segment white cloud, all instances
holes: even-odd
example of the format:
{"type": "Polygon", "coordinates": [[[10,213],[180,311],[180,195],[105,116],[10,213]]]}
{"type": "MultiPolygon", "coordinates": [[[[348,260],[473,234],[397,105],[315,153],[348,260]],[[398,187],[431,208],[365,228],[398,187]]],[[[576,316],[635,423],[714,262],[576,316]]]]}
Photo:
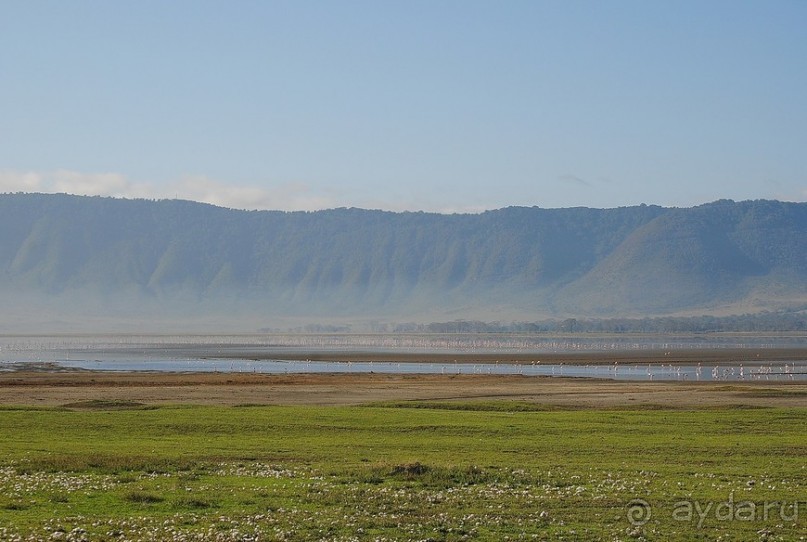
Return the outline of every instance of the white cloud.
{"type": "MultiPolygon", "coordinates": [[[[789,200],[791,201],[802,201],[807,202],[807,188],[802,188],[800,194],[797,190],[794,197],[789,200]]],[[[782,198],[784,202],[785,201],[789,201],[786,199],[782,198]]]]}
{"type": "Polygon", "coordinates": [[[795,189],[791,191],[786,192],[782,191],[776,193],[772,196],[773,198],[781,201],[796,202],[807,202],[807,188],[803,189],[795,189]]]}
{"type": "Polygon", "coordinates": [[[351,198],[349,194],[340,194],[315,190],[303,182],[291,182],[267,186],[234,185],[197,175],[189,175],[175,181],[162,184],[132,181],[120,173],[85,173],[77,171],[61,170],[46,172],[31,171],[25,172],[0,170],[0,193],[35,192],[50,194],[73,194],[83,196],[101,196],[136,199],[184,199],[235,209],[293,211],[313,211],[338,207],[361,207],[367,209],[383,209],[389,211],[426,211],[446,214],[461,213],[481,213],[491,207],[477,204],[437,204],[416,196],[392,198],[387,199],[361,196],[351,198]]]}
{"type": "Polygon", "coordinates": [[[118,173],[87,173],[63,170],[48,172],[32,172],[0,171],[0,192],[8,193],[21,192],[55,193],[126,198],[161,199],[184,199],[239,209],[308,210],[326,209],[336,206],[334,200],[326,194],[317,193],[304,183],[285,183],[268,188],[232,185],[202,176],[187,176],[175,181],[162,184],[135,182],[118,173]]]}
{"type": "Polygon", "coordinates": [[[115,173],[105,173],[87,174],[64,170],[59,170],[44,178],[54,192],[71,194],[125,197],[129,192],[132,186],[123,175],[115,173]]]}
{"type": "Polygon", "coordinates": [[[300,182],[290,182],[266,187],[243,185],[232,185],[203,176],[189,176],[167,183],[136,182],[119,173],[88,173],[66,170],[48,172],[0,171],[0,193],[32,192],[147,199],[182,199],[207,203],[228,208],[258,210],[308,211],[348,206],[396,211],[412,211],[423,210],[447,214],[458,213],[479,213],[489,208],[481,205],[435,205],[417,198],[400,198],[393,200],[360,197],[350,202],[345,195],[314,190],[307,184],[300,182]]]}
{"type": "Polygon", "coordinates": [[[334,206],[334,202],[328,197],[316,193],[303,183],[285,183],[268,189],[254,186],[245,186],[229,185],[201,176],[188,176],[173,185],[172,189],[183,195],[183,198],[227,207],[243,209],[307,210],[325,209],[334,206]]]}
{"type": "Polygon", "coordinates": [[[36,192],[41,191],[43,182],[42,176],[39,173],[29,172],[22,173],[10,171],[0,171],[0,191],[5,192],[36,192]]]}

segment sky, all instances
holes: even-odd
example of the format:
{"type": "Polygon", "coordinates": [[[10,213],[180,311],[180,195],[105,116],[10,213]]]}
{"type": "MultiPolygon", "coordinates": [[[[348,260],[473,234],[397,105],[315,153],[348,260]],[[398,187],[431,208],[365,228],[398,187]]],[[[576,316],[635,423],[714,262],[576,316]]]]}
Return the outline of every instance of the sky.
{"type": "Polygon", "coordinates": [[[53,192],[151,199],[181,198],[246,209],[311,210],[338,207],[470,213],[509,206],[609,208],[643,203],[687,207],[721,199],[807,200],[807,1],[457,0],[126,1],[0,0],[0,192],[53,192]]]}

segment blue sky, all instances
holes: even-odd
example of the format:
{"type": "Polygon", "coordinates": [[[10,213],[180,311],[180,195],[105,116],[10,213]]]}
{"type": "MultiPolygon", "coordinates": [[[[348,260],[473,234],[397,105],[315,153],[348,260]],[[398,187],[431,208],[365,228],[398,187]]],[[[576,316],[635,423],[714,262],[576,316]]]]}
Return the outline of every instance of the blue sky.
{"type": "Polygon", "coordinates": [[[397,210],[474,211],[511,205],[611,207],[644,203],[686,207],[722,198],[807,200],[807,1],[790,1],[417,1],[75,1],[1,0],[0,5],[0,192],[35,191],[156,198],[180,197],[240,208],[310,209],[351,206],[397,210]]]}

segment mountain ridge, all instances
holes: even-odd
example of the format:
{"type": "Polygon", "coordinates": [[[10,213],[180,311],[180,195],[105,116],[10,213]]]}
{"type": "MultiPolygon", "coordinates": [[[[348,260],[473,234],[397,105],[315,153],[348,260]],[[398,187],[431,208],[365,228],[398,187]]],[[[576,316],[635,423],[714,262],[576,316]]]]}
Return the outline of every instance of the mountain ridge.
{"type": "Polygon", "coordinates": [[[474,214],[401,213],[350,208],[303,212],[234,210],[182,200],[137,200],[64,195],[0,194],[0,293],[10,306],[27,306],[31,322],[55,315],[67,322],[66,303],[74,305],[75,319],[169,321],[173,318],[203,318],[243,324],[288,318],[414,320],[451,317],[507,320],[562,316],[611,316],[760,311],[807,305],[807,204],[764,200],[737,202],[723,200],[690,208],[669,208],[647,205],[611,209],[511,207],[474,214]]]}

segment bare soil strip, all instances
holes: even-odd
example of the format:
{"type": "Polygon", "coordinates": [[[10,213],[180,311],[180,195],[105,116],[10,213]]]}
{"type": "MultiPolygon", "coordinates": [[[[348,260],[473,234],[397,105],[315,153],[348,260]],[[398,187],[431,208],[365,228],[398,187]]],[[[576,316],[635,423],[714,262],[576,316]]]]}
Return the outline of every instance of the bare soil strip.
{"type": "Polygon", "coordinates": [[[84,371],[22,371],[0,373],[0,405],[54,407],[81,403],[158,405],[165,404],[268,405],[354,405],[388,401],[437,401],[498,400],[525,401],[556,408],[667,408],[697,408],[726,406],[749,407],[778,406],[782,407],[807,406],[807,385],[803,382],[633,382],[569,378],[481,375],[330,374],[271,375],[247,373],[165,373],[147,372],[123,373],[84,371]]]}

